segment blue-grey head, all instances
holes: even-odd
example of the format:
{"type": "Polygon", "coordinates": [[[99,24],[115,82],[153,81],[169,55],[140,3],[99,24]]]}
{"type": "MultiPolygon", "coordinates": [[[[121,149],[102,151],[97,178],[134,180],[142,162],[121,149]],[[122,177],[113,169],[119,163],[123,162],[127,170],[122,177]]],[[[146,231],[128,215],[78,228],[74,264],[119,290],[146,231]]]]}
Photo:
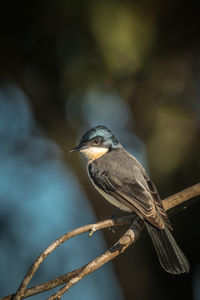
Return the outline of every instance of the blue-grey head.
{"type": "Polygon", "coordinates": [[[86,158],[90,161],[91,161],[98,158],[108,152],[114,149],[120,148],[122,147],[114,135],[111,130],[110,130],[104,126],[97,126],[93,128],[92,128],[85,133],[82,137],[80,142],[78,146],[71,150],[71,152],[75,151],[79,151],[83,153],[86,158]]]}

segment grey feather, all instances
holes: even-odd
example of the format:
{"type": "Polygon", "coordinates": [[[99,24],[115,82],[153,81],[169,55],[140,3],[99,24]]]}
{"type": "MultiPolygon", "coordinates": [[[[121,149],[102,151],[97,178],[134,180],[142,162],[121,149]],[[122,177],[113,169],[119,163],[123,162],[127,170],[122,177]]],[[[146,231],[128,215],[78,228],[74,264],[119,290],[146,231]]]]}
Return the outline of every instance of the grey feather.
{"type": "MultiPolygon", "coordinates": [[[[92,181],[96,187],[101,190],[107,195],[112,196],[116,201],[109,201],[119,207],[122,202],[122,209],[126,211],[135,211],[139,216],[145,220],[145,224],[154,244],[160,263],[167,272],[174,274],[187,273],[189,270],[189,264],[185,256],[180,249],[173,237],[168,228],[173,229],[168,218],[160,197],[155,186],[146,173],[144,168],[135,157],[122,148],[116,148],[92,162],[88,166],[88,172],[92,181]]],[[[112,199],[108,197],[104,197],[107,199],[112,199]]]]}

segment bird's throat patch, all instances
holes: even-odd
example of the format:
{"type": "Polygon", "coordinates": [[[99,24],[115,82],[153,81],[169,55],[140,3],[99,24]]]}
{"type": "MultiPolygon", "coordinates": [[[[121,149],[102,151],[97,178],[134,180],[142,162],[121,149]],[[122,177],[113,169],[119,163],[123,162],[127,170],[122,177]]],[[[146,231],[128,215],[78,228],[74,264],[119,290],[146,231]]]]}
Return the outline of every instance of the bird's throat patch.
{"type": "Polygon", "coordinates": [[[98,147],[89,147],[89,148],[81,150],[80,152],[86,157],[89,162],[91,162],[97,159],[108,152],[108,148],[98,147]]]}

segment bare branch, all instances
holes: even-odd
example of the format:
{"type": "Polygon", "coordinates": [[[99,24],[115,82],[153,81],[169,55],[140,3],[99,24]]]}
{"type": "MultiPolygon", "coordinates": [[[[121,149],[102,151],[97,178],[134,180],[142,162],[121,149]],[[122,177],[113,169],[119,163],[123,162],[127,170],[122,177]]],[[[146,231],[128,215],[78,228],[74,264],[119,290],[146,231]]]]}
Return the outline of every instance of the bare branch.
{"type": "Polygon", "coordinates": [[[62,288],[56,293],[47,299],[50,300],[61,299],[62,295],[70,288],[76,283],[86,276],[87,275],[93,272],[109,261],[113,259],[117,256],[125,251],[136,239],[140,233],[143,228],[144,223],[140,218],[136,216],[132,224],[126,232],[113,247],[112,247],[103,254],[98,257],[85,266],[81,272],[73,278],[62,288]]]}
{"type": "MultiPolygon", "coordinates": [[[[84,266],[73,271],[58,277],[43,283],[36,286],[30,288],[26,290],[23,297],[21,298],[26,298],[37,294],[54,288],[67,282],[79,273],[81,272],[84,267],[84,266]]],[[[13,294],[11,295],[0,298],[2,300],[12,300],[15,294],[13,294]]]]}
{"type": "Polygon", "coordinates": [[[166,211],[181,204],[182,204],[188,200],[192,198],[200,195],[200,183],[198,183],[194,185],[179,192],[171,196],[170,196],[163,200],[164,207],[166,211]]]}
{"type": "Polygon", "coordinates": [[[55,249],[66,241],[80,234],[90,231],[90,233],[98,230],[119,225],[130,224],[130,220],[134,217],[132,216],[127,216],[123,217],[114,219],[110,219],[93,224],[86,225],[73,230],[65,234],[57,239],[45,249],[35,261],[32,265],[28,271],[17,292],[13,297],[13,300],[20,300],[24,294],[26,288],[35,273],[40,265],[49,254],[55,249]]]}
{"type": "MultiPolygon", "coordinates": [[[[50,289],[67,282],[65,286],[55,294],[50,297],[49,300],[56,299],[61,299],[62,295],[72,286],[77,282],[103,265],[117,256],[133,243],[143,228],[143,223],[137,216],[130,227],[114,246],[88,264],[69,273],[44,283],[26,290],[26,288],[39,266],[52,251],[63,243],[73,237],[85,232],[89,231],[91,235],[98,230],[120,225],[130,224],[133,217],[133,215],[119,218],[110,219],[94,224],[86,225],[71,231],[62,236],[56,240],[40,254],[27,273],[16,294],[1,298],[0,299],[1,300],[17,299],[19,300],[50,289]]],[[[168,210],[185,202],[193,197],[200,195],[200,182],[182,191],[163,200],[164,208],[168,210]]]]}

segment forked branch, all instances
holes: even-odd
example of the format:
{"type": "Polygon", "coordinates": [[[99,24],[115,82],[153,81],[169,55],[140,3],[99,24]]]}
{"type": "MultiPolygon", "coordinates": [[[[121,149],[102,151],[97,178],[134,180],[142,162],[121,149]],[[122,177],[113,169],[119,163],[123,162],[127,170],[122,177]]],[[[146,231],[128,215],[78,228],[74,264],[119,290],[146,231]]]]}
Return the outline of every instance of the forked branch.
{"type": "MultiPolygon", "coordinates": [[[[135,215],[126,216],[107,220],[93,224],[83,226],[69,232],[57,239],[43,251],[33,264],[28,271],[16,293],[16,294],[0,298],[0,300],[19,300],[53,288],[62,284],[67,283],[56,293],[47,299],[51,300],[56,299],[61,299],[62,296],[67,290],[84,277],[93,272],[97,269],[123,252],[136,240],[143,228],[143,221],[135,215]],[[110,249],[86,265],[75,270],[69,273],[44,283],[28,289],[26,289],[30,281],[40,265],[49,254],[56,248],[71,238],[88,231],[91,236],[95,231],[115,226],[125,225],[126,224],[131,224],[129,228],[125,233],[110,249]]],[[[199,183],[186,189],[163,200],[164,208],[168,210],[181,204],[196,196],[200,196],[200,183],[199,183]]]]}

